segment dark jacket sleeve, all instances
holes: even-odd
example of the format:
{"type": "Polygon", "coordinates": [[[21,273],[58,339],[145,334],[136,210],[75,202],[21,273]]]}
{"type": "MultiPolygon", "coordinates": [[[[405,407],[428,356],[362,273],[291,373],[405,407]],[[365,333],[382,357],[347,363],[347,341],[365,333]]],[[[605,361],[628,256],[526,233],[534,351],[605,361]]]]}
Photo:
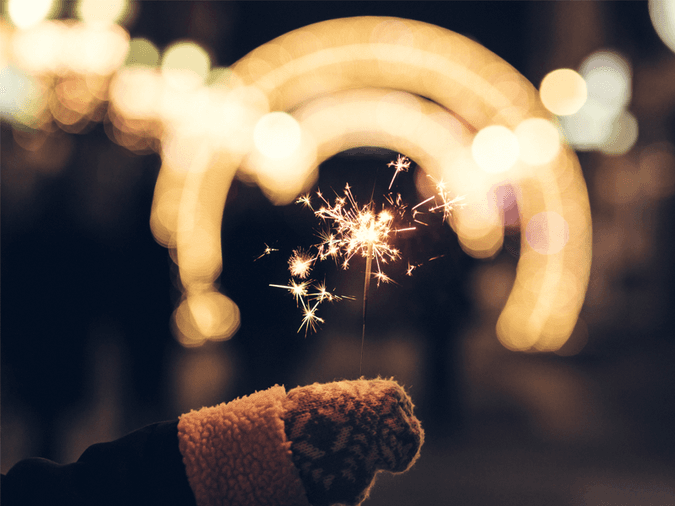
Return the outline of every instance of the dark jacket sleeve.
{"type": "Polygon", "coordinates": [[[152,506],[196,506],[194,495],[190,489],[178,445],[177,420],[149,425],[112,442],[95,444],[88,448],[75,463],[63,465],[41,458],[33,458],[20,461],[2,476],[1,491],[1,506],[65,505],[74,506],[152,506]]]}

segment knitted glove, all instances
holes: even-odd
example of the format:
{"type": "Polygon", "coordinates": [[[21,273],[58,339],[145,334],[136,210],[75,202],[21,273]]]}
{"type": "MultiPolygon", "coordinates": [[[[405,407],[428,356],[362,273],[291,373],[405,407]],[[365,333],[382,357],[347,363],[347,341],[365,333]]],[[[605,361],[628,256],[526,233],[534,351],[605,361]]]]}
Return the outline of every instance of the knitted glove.
{"type": "Polygon", "coordinates": [[[191,412],[182,416],[178,424],[179,445],[189,482],[199,506],[223,505],[230,506],[325,506],[333,504],[358,505],[365,499],[378,471],[383,470],[399,473],[408,469],[418,457],[424,434],[418,420],[414,417],[412,402],[405,392],[394,380],[368,379],[297,387],[286,394],[284,387],[277,386],[228,403],[191,412]]]}

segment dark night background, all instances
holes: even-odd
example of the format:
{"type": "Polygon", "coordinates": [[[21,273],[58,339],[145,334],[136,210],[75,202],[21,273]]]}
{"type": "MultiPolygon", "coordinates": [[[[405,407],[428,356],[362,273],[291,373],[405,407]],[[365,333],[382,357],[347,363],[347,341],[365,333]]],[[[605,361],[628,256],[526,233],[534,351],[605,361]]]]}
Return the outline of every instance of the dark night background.
{"type": "MultiPolygon", "coordinates": [[[[675,205],[672,193],[657,200],[607,198],[606,168],[656,142],[675,142],[675,84],[669,101],[655,111],[647,84],[658,68],[675,68],[675,55],[656,37],[645,2],[140,2],[137,19],[128,27],[131,37],[147,37],[161,49],[177,39],[191,39],[211,49],[215,65],[228,66],[258,46],[293,29],[326,19],[364,15],[398,16],[432,23],[471,37],[510,63],[537,87],[545,74],[558,67],[576,68],[591,51],[608,47],[623,53],[634,67],[632,108],[642,133],[633,151],[615,158],[595,152],[578,153],[590,193],[594,224],[594,264],[582,327],[559,354],[513,353],[500,346],[493,328],[517,259],[513,236],[494,260],[477,261],[464,254],[449,226],[421,232],[409,250],[443,258],[425,264],[410,277],[391,271],[397,283],[371,289],[363,374],[394,376],[409,387],[428,436],[420,462],[406,476],[381,478],[367,504],[513,504],[526,505],[675,504],[675,345],[673,307],[675,303],[673,220],[675,205]]],[[[84,134],[54,133],[47,154],[28,153],[13,143],[11,126],[2,123],[2,338],[2,473],[23,457],[41,456],[63,462],[74,461],[89,444],[118,437],[151,422],[173,418],[190,409],[229,400],[277,384],[293,385],[358,376],[363,266],[357,263],[347,272],[327,266],[327,284],[359,300],[339,302],[322,312],[326,322],[316,334],[296,333],[301,317],[290,295],[267,285],[287,282],[286,259],[292,249],[310,242],[317,221],[298,206],[275,207],[254,187],[235,181],[223,218],[223,257],[232,268],[221,276],[221,289],[241,306],[242,326],[231,340],[185,349],[171,335],[170,318],[180,292],[174,287],[175,268],[166,249],[154,241],[148,222],[160,159],[156,154],[136,155],[111,142],[100,124],[84,134]],[[253,262],[267,243],[281,252],[253,262]]],[[[341,190],[347,180],[364,199],[389,181],[386,164],[395,153],[341,154],[322,165],[318,187],[341,190]]],[[[412,174],[400,177],[401,191],[414,196],[412,174]]]]}

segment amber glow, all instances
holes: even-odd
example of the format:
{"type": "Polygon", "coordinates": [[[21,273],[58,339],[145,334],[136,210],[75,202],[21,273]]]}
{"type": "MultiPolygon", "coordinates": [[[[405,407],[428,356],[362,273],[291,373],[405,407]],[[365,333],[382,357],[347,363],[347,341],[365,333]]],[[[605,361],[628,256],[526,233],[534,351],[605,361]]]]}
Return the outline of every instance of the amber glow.
{"type": "Polygon", "coordinates": [[[203,83],[207,77],[211,66],[209,55],[202,47],[195,43],[190,41],[176,42],[167,48],[162,58],[161,69],[163,75],[170,86],[182,91],[188,91],[197,87],[203,83]]]}
{"type": "Polygon", "coordinates": [[[544,77],[540,86],[540,96],[543,103],[548,110],[557,115],[565,116],[576,113],[585,104],[588,94],[587,86],[583,77],[578,73],[571,69],[558,69],[551,72],[544,77]]]}
{"type": "Polygon", "coordinates": [[[519,155],[521,160],[530,165],[534,166],[547,164],[551,162],[559,152],[561,148],[561,143],[560,134],[558,128],[549,120],[541,118],[529,118],[518,125],[515,130],[515,134],[519,145],[519,155]]]}
{"type": "MultiPolygon", "coordinates": [[[[519,138],[516,128],[529,118],[549,119],[532,86],[500,59],[476,43],[446,30],[413,21],[365,17],[325,22],[303,28],[262,46],[234,65],[227,79],[229,91],[256,89],[266,98],[267,111],[257,109],[258,119],[270,111],[291,111],[310,147],[305,151],[316,155],[301,162],[305,168],[296,172],[309,178],[297,188],[312,182],[314,167],[323,160],[351,146],[376,145],[393,149],[410,157],[438,181],[442,179],[455,194],[467,197],[452,219],[461,240],[471,252],[498,251],[503,234],[499,208],[488,196],[490,187],[507,177],[516,186],[521,220],[524,225],[540,212],[555,213],[566,221],[570,232],[561,250],[553,252],[562,242],[557,227],[540,227],[538,236],[551,232],[556,236],[539,242],[547,244],[544,255],[529,245],[523,229],[523,250],[514,287],[498,323],[498,336],[509,349],[559,349],[573,330],[587,284],[590,260],[590,223],[587,194],[575,155],[566,148],[552,146],[534,155],[519,138]],[[503,136],[486,143],[489,148],[473,149],[475,133],[492,126],[503,136]],[[420,102],[416,95],[428,97],[463,119],[459,122],[447,117],[431,101],[420,102]],[[538,169],[527,175],[517,160],[536,162],[538,169]],[[479,159],[491,158],[491,171],[483,170],[471,151],[479,152],[479,159]],[[488,154],[497,146],[507,147],[503,162],[488,154]],[[399,91],[392,96],[377,90],[380,86],[399,91]],[[392,40],[391,22],[398,28],[392,40]],[[346,92],[356,84],[363,89],[346,92]]],[[[177,221],[191,226],[178,226],[175,233],[181,280],[208,283],[222,270],[218,244],[220,219],[233,169],[239,165],[242,155],[218,155],[205,172],[187,173],[177,221]],[[213,237],[213,243],[194,239],[213,237]]],[[[248,172],[253,175],[260,163],[248,156],[248,172]]],[[[289,191],[281,200],[293,201],[289,191]]],[[[253,139],[254,122],[249,134],[253,139]]]]}
{"type": "MultiPolygon", "coordinates": [[[[9,2],[15,23],[7,56],[16,90],[23,89],[1,112],[17,123],[39,127],[54,122],[63,130],[77,132],[106,116],[105,132],[113,141],[137,153],[159,151],[163,164],[156,185],[150,227],[158,241],[169,248],[177,265],[184,298],[175,315],[175,326],[182,342],[194,344],[230,334],[239,325],[235,302],[219,297],[216,281],[222,270],[220,230],[227,194],[234,175],[255,183],[277,204],[291,203],[315,183],[319,163],[353,146],[380,146],[402,154],[423,169],[415,175],[421,202],[428,202],[453,227],[465,252],[486,259],[500,250],[504,235],[503,213],[492,189],[508,183],[515,190],[523,243],[517,278],[498,324],[499,338],[511,349],[552,349],[562,344],[571,331],[582,302],[588,278],[590,258],[590,225],[588,200],[576,157],[555,135],[555,119],[539,100],[537,90],[508,64],[472,40],[436,26],[404,19],[369,17],[332,20],[296,30],[259,47],[230,68],[213,68],[207,47],[181,40],[161,50],[143,39],[132,40],[119,24],[134,4],[110,1],[104,9],[84,1],[79,4],[83,21],[46,21],[60,4],[9,2]],[[570,233],[558,252],[552,252],[560,235],[556,227],[540,227],[531,245],[526,236],[526,226],[539,214],[562,217],[570,233]],[[30,102],[21,115],[11,113],[30,102]]],[[[635,138],[633,124],[626,112],[628,81],[611,81],[618,92],[611,97],[591,95],[587,105],[605,119],[598,124],[603,150],[620,154],[635,138]]],[[[610,83],[614,71],[597,74],[588,66],[591,83],[610,83]]],[[[405,166],[393,164],[389,182],[392,190],[405,166]]],[[[654,161],[665,156],[660,152],[640,163],[645,167],[657,167],[654,161]]],[[[567,141],[587,127],[569,131],[561,119],[567,141]]],[[[387,281],[384,272],[377,271],[378,280],[387,281]]]]}
{"type": "Polygon", "coordinates": [[[86,23],[95,24],[110,24],[123,22],[126,17],[130,15],[132,8],[132,0],[78,0],[76,6],[75,13],[77,17],[86,23]]]}
{"type": "Polygon", "coordinates": [[[6,5],[7,13],[10,19],[15,26],[21,29],[25,29],[35,25],[46,18],[51,14],[58,10],[60,2],[53,0],[8,0],[6,5]]]}

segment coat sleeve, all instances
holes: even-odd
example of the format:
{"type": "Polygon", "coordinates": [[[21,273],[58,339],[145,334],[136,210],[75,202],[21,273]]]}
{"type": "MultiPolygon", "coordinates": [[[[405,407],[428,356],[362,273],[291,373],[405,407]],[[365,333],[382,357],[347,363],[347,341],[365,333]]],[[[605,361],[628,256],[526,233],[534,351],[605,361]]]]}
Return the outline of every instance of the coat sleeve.
{"type": "Polygon", "coordinates": [[[33,458],[20,461],[2,476],[1,491],[1,502],[3,506],[47,506],[54,505],[87,506],[95,505],[106,506],[118,505],[133,506],[196,506],[194,494],[190,488],[178,443],[177,420],[149,425],[114,441],[90,446],[75,463],[63,465],[41,458],[33,458]]]}

